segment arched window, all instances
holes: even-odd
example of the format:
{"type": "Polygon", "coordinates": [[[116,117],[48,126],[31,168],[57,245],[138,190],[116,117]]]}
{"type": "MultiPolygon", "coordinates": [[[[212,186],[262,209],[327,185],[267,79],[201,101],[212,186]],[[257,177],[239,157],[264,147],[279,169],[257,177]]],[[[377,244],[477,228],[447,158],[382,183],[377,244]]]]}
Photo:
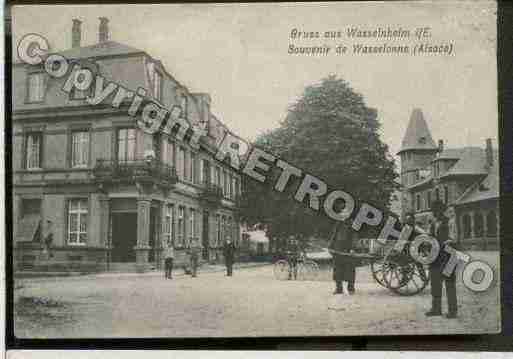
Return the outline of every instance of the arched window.
{"type": "Polygon", "coordinates": [[[488,212],[487,217],[486,215],[487,231],[487,235],[490,236],[496,236],[497,234],[497,220],[495,211],[491,210],[493,211],[488,212]]]}
{"type": "Polygon", "coordinates": [[[471,219],[469,214],[465,214],[462,218],[463,232],[463,238],[469,238],[471,235],[471,219]]]}
{"type": "Polygon", "coordinates": [[[440,200],[440,193],[438,188],[436,188],[435,191],[435,198],[437,201],[440,200]]]}
{"type": "Polygon", "coordinates": [[[478,212],[475,212],[473,218],[474,216],[474,236],[477,237],[482,237],[484,234],[484,223],[482,214],[478,212]]]}

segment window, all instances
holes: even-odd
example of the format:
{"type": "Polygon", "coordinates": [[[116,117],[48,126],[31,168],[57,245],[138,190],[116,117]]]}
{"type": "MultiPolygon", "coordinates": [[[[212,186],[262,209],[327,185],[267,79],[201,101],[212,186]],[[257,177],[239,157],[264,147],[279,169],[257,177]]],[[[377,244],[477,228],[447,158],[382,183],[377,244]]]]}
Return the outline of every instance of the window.
{"type": "Polygon", "coordinates": [[[68,244],[73,245],[82,245],[86,244],[87,240],[87,232],[88,210],[88,203],[87,199],[73,199],[69,201],[68,210],[68,244]]]}
{"type": "Polygon", "coordinates": [[[170,166],[174,166],[174,143],[169,141],[167,138],[163,138],[162,147],[162,159],[163,163],[168,165],[170,166]]]}
{"type": "Polygon", "coordinates": [[[448,186],[444,186],[444,202],[447,204],[449,204],[449,190],[448,186]]]}
{"type": "Polygon", "coordinates": [[[155,70],[154,75],[153,92],[154,98],[160,101],[162,100],[162,76],[160,72],[156,71],[155,70]]]}
{"type": "Polygon", "coordinates": [[[41,163],[42,141],[42,133],[32,133],[27,135],[26,140],[26,169],[34,169],[41,168],[41,163]]]}
{"type": "Polygon", "coordinates": [[[465,214],[462,218],[463,232],[463,238],[470,238],[471,236],[471,219],[469,214],[465,214]]]}
{"type": "Polygon", "coordinates": [[[136,129],[131,129],[126,128],[124,129],[119,129],[117,135],[118,157],[118,161],[132,161],[135,159],[136,145],[136,129]]]}
{"type": "Polygon", "coordinates": [[[434,167],[435,177],[439,177],[440,171],[440,163],[438,160],[436,163],[435,161],[434,167]]]}
{"type": "Polygon", "coordinates": [[[43,101],[44,97],[44,73],[41,72],[37,73],[32,73],[28,75],[28,91],[27,98],[28,102],[39,102],[43,101]]]}
{"type": "Polygon", "coordinates": [[[417,194],[416,197],[416,209],[418,212],[421,208],[421,199],[419,194],[417,194]]]}
{"type": "Polygon", "coordinates": [[[222,186],[221,179],[221,171],[220,167],[216,167],[215,170],[215,184],[220,187],[222,186]]]}
{"type": "Polygon", "coordinates": [[[41,209],[41,199],[24,199],[22,200],[21,209],[21,216],[23,217],[33,215],[40,215],[41,209]]]}
{"type": "Polygon", "coordinates": [[[202,183],[210,184],[211,183],[211,179],[210,172],[211,172],[210,167],[210,162],[207,160],[202,160],[202,167],[200,172],[201,176],[201,179],[200,179],[202,183]]]}
{"type": "Polygon", "coordinates": [[[196,154],[191,152],[190,157],[190,181],[194,183],[197,183],[197,158],[196,154]]]}
{"type": "Polygon", "coordinates": [[[497,220],[495,211],[489,211],[486,217],[487,231],[487,235],[490,236],[496,236],[497,234],[497,220]]]}
{"type": "Polygon", "coordinates": [[[174,231],[174,209],[173,205],[169,204],[169,205],[165,206],[164,221],[164,239],[166,243],[173,243],[174,241],[173,235],[174,231]]]}
{"type": "Polygon", "coordinates": [[[233,189],[233,177],[231,173],[230,172],[228,179],[228,197],[231,198],[232,198],[233,194],[234,194],[233,189]]]}
{"type": "Polygon", "coordinates": [[[427,207],[428,209],[431,208],[431,191],[428,190],[427,193],[427,207]]]}
{"type": "Polygon", "coordinates": [[[476,212],[473,217],[474,217],[474,237],[482,237],[484,233],[484,224],[483,217],[480,213],[476,212]]]}
{"type": "Polygon", "coordinates": [[[196,210],[193,208],[190,209],[189,223],[189,227],[190,231],[189,231],[191,239],[196,237],[196,230],[195,226],[196,220],[196,210]]]}
{"type": "Polygon", "coordinates": [[[185,169],[185,149],[182,147],[181,146],[178,150],[177,165],[177,172],[179,179],[183,180],[184,179],[185,169]]]}
{"type": "Polygon", "coordinates": [[[222,216],[218,215],[216,217],[216,246],[219,246],[222,241],[221,239],[222,237],[222,228],[221,217],[222,216]]]}
{"type": "Polygon", "coordinates": [[[225,197],[228,195],[228,190],[227,186],[228,182],[227,174],[226,170],[223,170],[222,177],[223,184],[222,182],[223,189],[223,193],[225,197]]]}
{"type": "Polygon", "coordinates": [[[178,240],[179,246],[184,246],[185,240],[185,207],[181,206],[178,209],[178,234],[177,238],[178,240]]]}
{"type": "Polygon", "coordinates": [[[435,197],[438,202],[440,199],[440,193],[438,188],[436,188],[435,191],[435,197]]]}
{"type": "Polygon", "coordinates": [[[224,216],[222,216],[222,222],[221,229],[222,227],[221,234],[221,239],[222,243],[220,244],[223,244],[226,236],[226,217],[224,216]]]}
{"type": "MultiPolygon", "coordinates": [[[[70,92],[70,98],[73,100],[82,100],[89,96],[93,90],[95,86],[93,82],[91,82],[88,89],[84,90],[77,89],[74,85],[70,92]]],[[[82,83],[83,81],[84,85],[86,80],[85,78],[86,74],[82,73],[75,72],[73,76],[77,84],[78,83],[82,83]]],[[[93,77],[94,79],[94,74],[93,77]]]]}
{"type": "Polygon", "coordinates": [[[89,162],[89,132],[76,132],[72,133],[72,167],[87,167],[89,162]]]}
{"type": "Polygon", "coordinates": [[[235,195],[236,197],[240,195],[239,179],[238,178],[234,178],[234,187],[235,195]]]}

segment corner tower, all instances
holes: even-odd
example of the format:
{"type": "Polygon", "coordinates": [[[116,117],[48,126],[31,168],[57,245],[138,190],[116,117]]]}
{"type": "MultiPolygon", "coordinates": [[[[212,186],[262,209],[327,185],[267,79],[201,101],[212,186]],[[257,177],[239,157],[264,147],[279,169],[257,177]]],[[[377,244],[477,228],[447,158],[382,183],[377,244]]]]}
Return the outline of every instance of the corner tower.
{"type": "Polygon", "coordinates": [[[431,162],[436,156],[438,149],[432,137],[421,109],[416,108],[412,111],[406,132],[402,141],[401,148],[397,154],[400,156],[401,162],[402,207],[402,215],[412,210],[412,202],[408,194],[407,188],[420,180],[420,171],[429,167],[431,162]]]}

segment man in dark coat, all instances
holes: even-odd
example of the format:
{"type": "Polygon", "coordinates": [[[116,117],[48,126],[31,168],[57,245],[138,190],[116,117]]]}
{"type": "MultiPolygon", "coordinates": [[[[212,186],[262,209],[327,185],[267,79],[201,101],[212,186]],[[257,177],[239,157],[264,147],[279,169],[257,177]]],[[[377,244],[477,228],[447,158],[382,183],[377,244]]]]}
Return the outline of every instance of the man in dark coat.
{"type": "Polygon", "coordinates": [[[352,295],[355,291],[355,287],[356,263],[354,258],[348,254],[353,252],[352,245],[352,234],[350,229],[345,225],[341,223],[338,223],[332,236],[330,245],[329,246],[329,250],[333,258],[333,279],[336,284],[336,288],[333,294],[343,294],[343,282],[346,281],[348,293],[352,295]]]}
{"type": "Polygon", "coordinates": [[[223,249],[223,253],[227,270],[227,276],[232,276],[235,253],[235,247],[233,242],[228,238],[224,245],[223,249]]]}
{"type": "Polygon", "coordinates": [[[298,269],[298,262],[300,255],[300,248],[298,243],[294,236],[290,236],[287,243],[287,257],[289,264],[289,269],[288,280],[297,279],[298,269]]]}
{"type": "Polygon", "coordinates": [[[443,274],[443,269],[448,260],[451,256],[444,251],[444,247],[450,239],[449,234],[448,218],[444,214],[446,208],[444,203],[438,200],[433,203],[432,208],[435,221],[431,229],[432,233],[430,233],[438,242],[440,246],[440,253],[434,262],[430,264],[431,291],[432,297],[432,305],[431,310],[426,313],[426,316],[442,316],[442,289],[445,282],[448,305],[448,313],[446,317],[450,319],[457,317],[457,305],[456,282],[456,270],[448,277],[443,274]]]}

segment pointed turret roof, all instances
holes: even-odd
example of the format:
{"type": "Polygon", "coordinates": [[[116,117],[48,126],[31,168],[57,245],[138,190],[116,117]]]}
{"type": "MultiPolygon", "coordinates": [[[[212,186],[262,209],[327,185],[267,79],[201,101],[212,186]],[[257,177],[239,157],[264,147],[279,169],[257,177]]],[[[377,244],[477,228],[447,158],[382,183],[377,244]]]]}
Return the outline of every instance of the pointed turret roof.
{"type": "Polygon", "coordinates": [[[401,148],[398,153],[408,150],[437,150],[437,147],[432,137],[425,120],[421,109],[415,108],[411,114],[409,123],[404,137],[402,143],[401,148]]]}

